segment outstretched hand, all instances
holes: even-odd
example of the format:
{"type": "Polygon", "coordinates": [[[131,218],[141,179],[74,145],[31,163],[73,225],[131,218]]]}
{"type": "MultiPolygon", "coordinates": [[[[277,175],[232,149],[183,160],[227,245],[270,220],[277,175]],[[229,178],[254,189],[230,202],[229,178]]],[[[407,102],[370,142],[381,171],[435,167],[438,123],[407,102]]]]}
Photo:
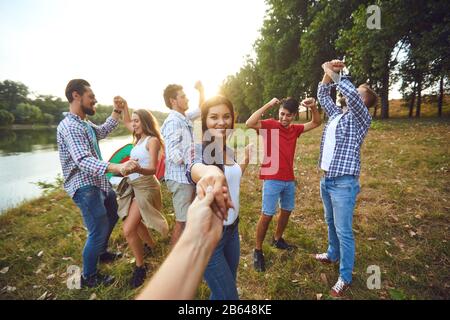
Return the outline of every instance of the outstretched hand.
{"type": "Polygon", "coordinates": [[[228,216],[228,208],[234,208],[231,198],[228,191],[228,187],[226,179],[222,172],[213,173],[209,172],[202,177],[197,183],[196,189],[199,199],[203,199],[206,195],[208,189],[212,186],[212,191],[214,198],[214,202],[212,205],[212,209],[221,220],[226,220],[228,216]]]}
{"type": "Polygon", "coordinates": [[[187,213],[188,218],[187,220],[185,232],[197,240],[209,247],[215,247],[220,239],[222,234],[223,226],[223,220],[216,216],[212,208],[214,201],[213,187],[209,186],[206,191],[205,195],[202,200],[197,196],[190,206],[187,213]]]}

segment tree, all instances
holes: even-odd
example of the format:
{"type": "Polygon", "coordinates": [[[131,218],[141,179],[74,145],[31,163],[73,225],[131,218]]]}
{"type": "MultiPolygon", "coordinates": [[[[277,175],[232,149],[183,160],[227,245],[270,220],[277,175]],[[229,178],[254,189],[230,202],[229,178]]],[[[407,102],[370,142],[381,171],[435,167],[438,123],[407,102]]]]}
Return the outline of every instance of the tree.
{"type": "Polygon", "coordinates": [[[32,104],[38,106],[42,113],[51,115],[53,118],[52,123],[57,123],[63,119],[63,112],[68,111],[68,104],[66,101],[62,101],[61,98],[50,95],[39,95],[36,99],[31,101],[32,104]]]}
{"type": "Polygon", "coordinates": [[[405,96],[409,97],[409,116],[411,117],[413,113],[414,104],[416,104],[416,117],[420,117],[422,98],[422,91],[433,86],[439,81],[438,115],[441,115],[444,90],[444,81],[449,72],[448,52],[450,48],[448,44],[450,39],[450,21],[446,13],[450,10],[450,5],[448,2],[426,1],[414,1],[410,7],[407,18],[410,20],[410,25],[405,38],[407,56],[402,62],[399,69],[399,73],[402,80],[402,91],[405,96]]]}
{"type": "Polygon", "coordinates": [[[261,32],[261,38],[256,41],[255,46],[255,50],[257,54],[257,64],[263,84],[263,100],[266,101],[273,97],[300,96],[300,91],[297,82],[297,64],[299,57],[299,45],[302,34],[308,22],[307,16],[309,7],[316,1],[280,0],[266,0],[269,7],[261,32]]]}
{"type": "Polygon", "coordinates": [[[351,28],[352,24],[350,17],[352,13],[362,1],[319,1],[318,3],[309,7],[307,18],[312,21],[307,25],[306,32],[302,35],[300,43],[300,58],[297,65],[298,75],[297,83],[299,84],[301,91],[313,96],[317,95],[317,85],[323,76],[323,71],[321,65],[326,61],[339,58],[343,58],[345,52],[345,48],[338,48],[335,43],[339,37],[339,30],[345,30],[351,28]]]}
{"type": "Polygon", "coordinates": [[[230,99],[235,107],[236,115],[236,122],[245,122],[250,116],[253,110],[260,107],[263,103],[262,94],[263,89],[262,80],[259,73],[258,68],[254,61],[248,57],[245,64],[236,75],[227,77],[227,78],[223,83],[220,90],[222,94],[230,99]]]}
{"type": "Polygon", "coordinates": [[[352,13],[353,24],[352,28],[347,30],[342,30],[337,43],[337,47],[345,51],[347,64],[352,75],[356,83],[367,82],[372,85],[381,97],[381,118],[389,118],[389,98],[390,80],[391,72],[397,64],[397,58],[394,49],[401,50],[402,44],[405,40],[405,36],[409,27],[408,10],[409,1],[405,0],[379,1],[375,3],[380,7],[381,17],[381,29],[368,29],[367,24],[367,9],[365,5],[361,5],[352,13]]]}
{"type": "Polygon", "coordinates": [[[0,110],[0,126],[5,126],[13,124],[15,119],[13,114],[5,110],[0,110]]]}
{"type": "Polygon", "coordinates": [[[0,83],[0,104],[7,108],[5,110],[11,111],[15,109],[19,104],[27,101],[27,97],[29,93],[28,87],[23,84],[19,82],[15,82],[10,80],[6,80],[0,83]]]}
{"type": "Polygon", "coordinates": [[[40,122],[42,117],[42,113],[40,109],[37,107],[33,105],[25,103],[20,103],[13,112],[14,115],[16,119],[16,122],[22,124],[32,124],[40,122]]]}

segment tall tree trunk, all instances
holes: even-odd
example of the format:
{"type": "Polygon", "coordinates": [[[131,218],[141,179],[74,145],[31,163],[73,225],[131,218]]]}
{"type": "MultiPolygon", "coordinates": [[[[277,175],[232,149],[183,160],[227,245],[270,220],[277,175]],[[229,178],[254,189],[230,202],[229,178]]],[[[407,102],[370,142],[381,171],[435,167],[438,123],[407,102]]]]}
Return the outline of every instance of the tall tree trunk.
{"type": "Polygon", "coordinates": [[[420,76],[417,83],[417,99],[416,112],[416,116],[417,118],[420,117],[421,109],[421,101],[422,83],[422,76],[420,76]]]}
{"type": "Polygon", "coordinates": [[[382,79],[382,86],[380,91],[381,97],[381,119],[385,119],[389,118],[389,58],[386,62],[384,73],[382,79]]]}
{"type": "Polygon", "coordinates": [[[413,88],[413,91],[410,98],[409,105],[409,118],[412,118],[416,94],[416,83],[413,88]]]}
{"type": "Polygon", "coordinates": [[[371,117],[375,118],[377,114],[377,103],[374,108],[373,116],[371,117]]]}
{"type": "Polygon", "coordinates": [[[444,76],[442,75],[440,80],[440,84],[438,104],[438,116],[441,117],[442,117],[442,108],[443,104],[444,90],[444,76]]]}

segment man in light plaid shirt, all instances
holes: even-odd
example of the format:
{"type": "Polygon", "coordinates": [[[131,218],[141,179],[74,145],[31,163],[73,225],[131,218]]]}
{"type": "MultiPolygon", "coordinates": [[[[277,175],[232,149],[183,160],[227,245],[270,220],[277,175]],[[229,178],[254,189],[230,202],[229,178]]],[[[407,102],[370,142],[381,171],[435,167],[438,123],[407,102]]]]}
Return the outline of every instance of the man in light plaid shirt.
{"type": "MultiPolygon", "coordinates": [[[[176,222],[171,239],[171,245],[174,246],[183,232],[187,217],[187,211],[189,206],[195,198],[195,187],[190,184],[186,176],[186,166],[189,162],[191,157],[191,151],[193,147],[193,126],[192,121],[201,116],[199,107],[192,111],[188,112],[188,99],[181,85],[173,84],[169,84],[164,91],[164,98],[166,106],[171,110],[168,116],[161,127],[161,132],[165,141],[165,181],[168,188],[172,194],[173,205],[175,213],[176,222]]],[[[204,102],[204,89],[201,82],[197,80],[195,87],[199,93],[199,106],[204,102]]]]}
{"type": "Polygon", "coordinates": [[[86,287],[92,287],[102,284],[109,285],[114,281],[114,277],[98,274],[97,269],[97,262],[109,262],[121,256],[117,253],[111,253],[106,250],[110,235],[118,219],[116,196],[106,176],[108,172],[117,173],[126,172],[132,172],[138,168],[137,163],[132,160],[123,164],[114,164],[102,161],[97,141],[106,137],[118,124],[119,116],[123,108],[115,102],[114,110],[110,116],[103,125],[99,126],[86,121],[86,115],[95,115],[95,105],[97,101],[89,83],[82,79],[74,79],[69,82],[66,88],[66,96],[70,104],[70,109],[66,116],[59,124],[57,130],[57,142],[64,180],[64,187],[66,191],[81,210],[84,223],[88,231],[88,235],[83,252],[83,273],[81,277],[81,286],[86,287]]]}
{"type": "Polygon", "coordinates": [[[330,294],[335,297],[342,296],[351,283],[355,252],[355,246],[352,225],[353,212],[355,207],[356,197],[360,190],[359,184],[360,164],[360,149],[371,123],[371,118],[368,108],[376,105],[377,95],[365,84],[360,86],[356,89],[347,77],[340,77],[340,72],[345,67],[343,61],[333,60],[322,65],[325,74],[322,81],[318,87],[318,100],[328,116],[329,120],[324,129],[321,144],[319,165],[325,175],[321,178],[320,191],[324,207],[325,219],[328,226],[328,249],[326,253],[314,254],[313,257],[317,260],[324,263],[340,263],[340,275],[337,282],[332,288],[330,294]],[[346,106],[342,109],[336,106],[330,95],[331,86],[337,86],[337,88],[345,98],[346,106]]]}

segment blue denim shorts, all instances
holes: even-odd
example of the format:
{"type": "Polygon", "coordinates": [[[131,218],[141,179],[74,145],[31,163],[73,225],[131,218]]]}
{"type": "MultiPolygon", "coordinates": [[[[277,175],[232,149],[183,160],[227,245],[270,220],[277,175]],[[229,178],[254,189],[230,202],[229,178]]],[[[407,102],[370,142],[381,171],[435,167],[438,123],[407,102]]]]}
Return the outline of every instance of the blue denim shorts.
{"type": "Polygon", "coordinates": [[[263,186],[262,201],[263,203],[262,208],[262,212],[267,215],[275,215],[277,211],[277,206],[279,202],[280,209],[288,211],[293,211],[295,204],[296,182],[294,181],[268,180],[264,180],[263,186]]]}

